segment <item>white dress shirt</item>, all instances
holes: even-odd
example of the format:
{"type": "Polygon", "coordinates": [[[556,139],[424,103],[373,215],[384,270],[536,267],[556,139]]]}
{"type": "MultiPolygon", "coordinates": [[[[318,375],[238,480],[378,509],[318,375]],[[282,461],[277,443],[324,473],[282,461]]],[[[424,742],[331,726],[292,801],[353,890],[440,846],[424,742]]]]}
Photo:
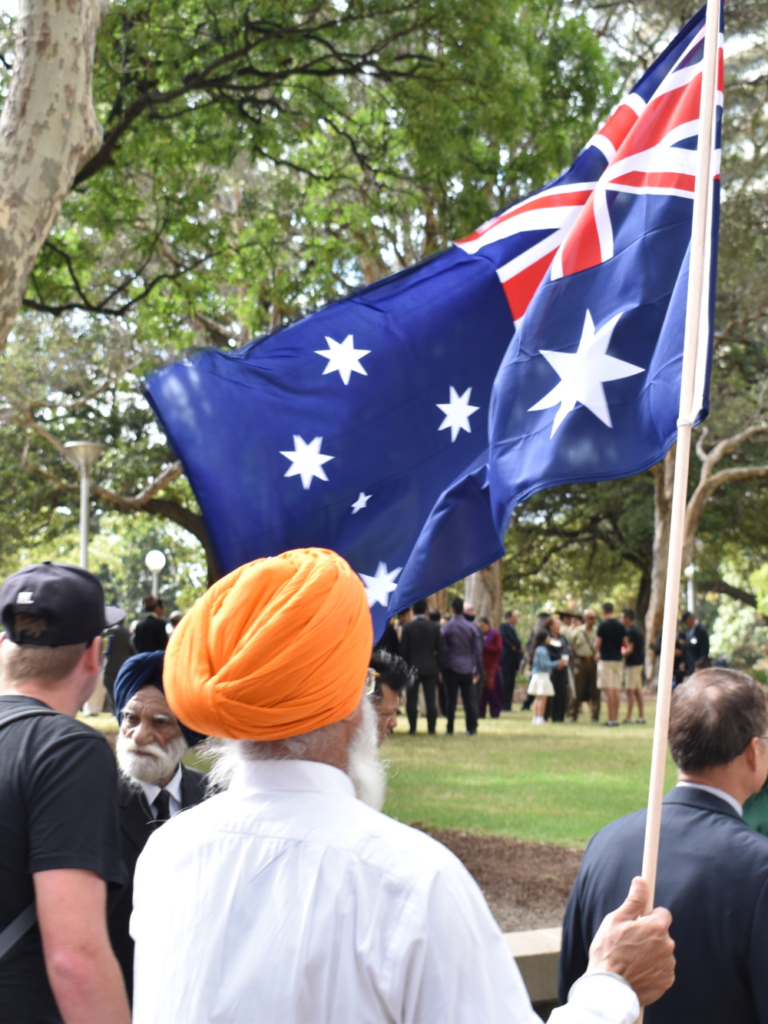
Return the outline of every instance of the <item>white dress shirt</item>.
{"type": "MultiPolygon", "coordinates": [[[[366,1024],[376,1022],[526,1024],[538,1022],[516,964],[478,886],[457,858],[433,839],[358,802],[348,775],[328,765],[303,761],[266,761],[240,765],[229,789],[176,817],[151,836],[136,866],[131,933],[136,943],[133,1024],[366,1024]]],[[[576,984],[571,1002],[551,1015],[551,1024],[633,1024],[640,1012],[636,994],[618,978],[596,974],[576,984]]]]}
{"type": "MultiPolygon", "coordinates": [[[[162,787],[169,795],[169,815],[172,817],[181,810],[181,795],[182,773],[181,763],[179,763],[176,773],[166,786],[162,787]]],[[[154,805],[154,801],[161,791],[161,787],[154,784],[141,781],[140,783],[148,801],[150,809],[155,819],[157,818],[157,809],[154,805]]]]}

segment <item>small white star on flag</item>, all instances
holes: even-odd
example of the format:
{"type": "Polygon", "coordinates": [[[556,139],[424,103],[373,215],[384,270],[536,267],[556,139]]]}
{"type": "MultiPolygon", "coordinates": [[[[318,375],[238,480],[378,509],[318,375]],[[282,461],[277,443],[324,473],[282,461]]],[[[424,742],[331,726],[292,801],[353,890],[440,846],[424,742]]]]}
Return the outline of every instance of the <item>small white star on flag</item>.
{"type": "Polygon", "coordinates": [[[333,372],[338,372],[344,384],[348,386],[353,372],[368,376],[366,371],[359,360],[370,354],[370,350],[354,349],[353,334],[348,334],[341,344],[327,335],[326,338],[329,348],[325,350],[315,350],[315,354],[323,356],[328,362],[323,372],[323,376],[333,372]]]}
{"type": "Polygon", "coordinates": [[[561,378],[560,382],[528,411],[539,411],[561,404],[552,424],[551,439],[566,416],[579,404],[589,410],[608,427],[612,429],[612,422],[603,384],[645,372],[642,368],[608,355],[607,351],[614,329],[622,314],[618,314],[596,331],[591,314],[588,309],[578,349],[575,353],[541,350],[541,354],[561,378]]]}
{"type": "Polygon", "coordinates": [[[446,415],[438,430],[451,429],[451,442],[454,443],[461,429],[471,434],[471,426],[468,418],[480,408],[469,404],[472,388],[467,388],[460,397],[452,385],[450,391],[449,403],[443,404],[437,404],[438,409],[446,415]]]}
{"type": "Polygon", "coordinates": [[[366,495],[362,490],[358,497],[351,507],[353,515],[363,509],[367,508],[367,505],[372,495],[366,495]]]}
{"type": "Polygon", "coordinates": [[[288,477],[299,475],[304,489],[309,489],[313,478],[317,478],[327,482],[328,478],[322,466],[333,459],[333,456],[321,454],[322,437],[315,437],[311,442],[306,443],[301,436],[293,435],[295,450],[291,452],[281,450],[280,454],[290,460],[292,464],[283,476],[288,477]]]}
{"type": "Polygon", "coordinates": [[[369,607],[371,608],[378,603],[387,609],[389,602],[389,595],[398,587],[395,581],[402,570],[402,566],[388,572],[386,563],[379,562],[375,576],[370,576],[360,573],[360,577],[364,584],[369,607]]]}

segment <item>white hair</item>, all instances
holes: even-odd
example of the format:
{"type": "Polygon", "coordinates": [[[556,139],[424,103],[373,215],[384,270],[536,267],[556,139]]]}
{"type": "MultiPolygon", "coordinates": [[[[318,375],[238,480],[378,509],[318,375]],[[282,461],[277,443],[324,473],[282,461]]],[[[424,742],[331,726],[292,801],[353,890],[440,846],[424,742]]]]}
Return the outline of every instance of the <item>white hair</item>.
{"type": "MultiPolygon", "coordinates": [[[[214,761],[209,776],[214,790],[226,789],[241,762],[276,760],[305,760],[329,763],[329,753],[333,746],[337,722],[304,734],[276,741],[216,740],[203,748],[203,752],[213,755],[214,761]]],[[[352,781],[359,799],[378,810],[383,806],[386,790],[386,764],[378,759],[377,715],[370,701],[365,698],[362,702],[362,721],[349,745],[347,773],[352,781]]]]}
{"type": "Polygon", "coordinates": [[[182,733],[167,742],[165,749],[158,742],[140,745],[120,731],[117,736],[116,753],[119,768],[124,778],[133,785],[139,787],[141,782],[157,784],[162,780],[172,778],[175,773],[182,758],[188,749],[187,741],[182,733]]]}

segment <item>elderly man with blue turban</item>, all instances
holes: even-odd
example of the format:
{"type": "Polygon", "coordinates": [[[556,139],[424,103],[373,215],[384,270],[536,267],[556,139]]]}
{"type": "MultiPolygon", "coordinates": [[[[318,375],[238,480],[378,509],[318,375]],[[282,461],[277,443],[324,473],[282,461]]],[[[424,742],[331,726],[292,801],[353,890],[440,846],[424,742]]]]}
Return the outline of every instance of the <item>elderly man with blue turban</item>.
{"type": "Polygon", "coordinates": [[[133,878],[137,860],[149,838],[159,826],[182,810],[200,803],[206,795],[206,774],[182,764],[181,760],[186,751],[204,738],[181,723],[168,705],[163,688],[164,651],[137,654],[124,662],[116,678],[114,687],[115,707],[120,726],[117,743],[117,757],[120,770],[118,789],[123,856],[128,881],[110,906],[109,919],[110,940],[124,976],[130,998],[133,986],[133,941],[128,933],[132,908],[133,878]]]}

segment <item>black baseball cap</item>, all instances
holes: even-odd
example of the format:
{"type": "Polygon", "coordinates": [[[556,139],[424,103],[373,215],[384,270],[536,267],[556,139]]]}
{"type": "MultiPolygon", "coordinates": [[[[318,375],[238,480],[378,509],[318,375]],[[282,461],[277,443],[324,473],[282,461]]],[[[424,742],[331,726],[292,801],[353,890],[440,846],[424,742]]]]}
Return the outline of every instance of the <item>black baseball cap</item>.
{"type": "Polygon", "coordinates": [[[20,570],[7,578],[0,588],[0,617],[9,640],[17,644],[29,644],[55,647],[89,642],[108,628],[122,621],[126,613],[120,608],[105,606],[102,585],[96,576],[86,570],[74,565],[60,563],[44,562],[20,570]],[[40,634],[15,629],[15,615],[23,613],[42,618],[47,624],[47,629],[40,634]]]}

